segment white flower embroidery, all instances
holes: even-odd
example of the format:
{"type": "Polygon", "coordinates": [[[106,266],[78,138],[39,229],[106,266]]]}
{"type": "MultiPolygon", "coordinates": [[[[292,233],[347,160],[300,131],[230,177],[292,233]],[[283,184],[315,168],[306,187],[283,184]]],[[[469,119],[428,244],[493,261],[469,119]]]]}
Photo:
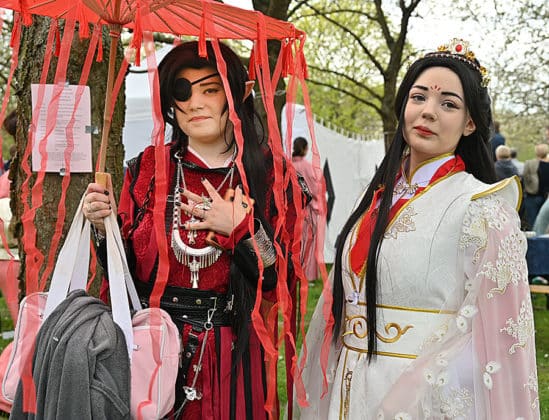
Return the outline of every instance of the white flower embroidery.
{"type": "Polygon", "coordinates": [[[404,412],[400,412],[395,415],[394,420],[412,420],[412,416],[409,414],[404,412]]]}
{"type": "Polygon", "coordinates": [[[528,340],[534,336],[534,323],[532,309],[531,305],[529,301],[523,300],[520,309],[519,314],[516,320],[509,318],[506,322],[507,327],[500,328],[500,332],[505,332],[517,340],[508,350],[509,354],[515,354],[517,347],[525,347],[528,340]]]}
{"type": "Polygon", "coordinates": [[[447,398],[441,396],[441,412],[445,415],[444,418],[454,419],[467,417],[472,406],[473,400],[471,391],[466,388],[459,388],[461,389],[452,388],[447,398]]]}
{"type": "Polygon", "coordinates": [[[418,215],[409,203],[402,211],[398,217],[385,233],[383,238],[390,239],[396,239],[399,233],[411,232],[416,230],[416,226],[412,217],[418,215]]]}
{"type": "Polygon", "coordinates": [[[460,314],[467,318],[471,318],[478,313],[478,309],[473,305],[466,305],[460,310],[460,314]]]}
{"type": "Polygon", "coordinates": [[[465,290],[469,292],[473,290],[473,282],[469,279],[467,279],[464,286],[465,290]]]}
{"type": "Polygon", "coordinates": [[[527,282],[527,271],[526,262],[523,257],[524,253],[516,249],[517,244],[524,244],[523,234],[514,232],[508,235],[500,242],[496,261],[489,261],[485,263],[481,270],[477,273],[477,277],[483,277],[494,283],[496,287],[492,288],[487,294],[487,298],[493,298],[495,293],[504,294],[509,284],[517,285],[521,282],[527,282]]]}
{"type": "Polygon", "coordinates": [[[524,388],[528,389],[530,391],[531,405],[530,403],[531,408],[535,410],[537,409],[539,404],[538,387],[538,380],[537,375],[534,373],[529,375],[528,381],[525,385],[524,383],[524,388]],[[532,393],[533,395],[533,401],[532,398],[532,393]]]}
{"type": "Polygon", "coordinates": [[[448,373],[447,371],[443,371],[438,375],[437,380],[436,382],[438,386],[443,386],[447,384],[448,382],[448,373]]]}
{"type": "Polygon", "coordinates": [[[436,363],[439,366],[443,367],[447,367],[448,365],[448,360],[441,358],[437,358],[436,363]]]}
{"type": "Polygon", "coordinates": [[[491,373],[489,374],[495,373],[501,369],[501,364],[497,362],[493,361],[487,363],[485,368],[484,369],[486,372],[491,373]]]}
{"type": "Polygon", "coordinates": [[[461,332],[466,333],[468,328],[468,323],[465,317],[461,316],[457,316],[456,319],[456,324],[458,328],[461,332]]]}
{"type": "Polygon", "coordinates": [[[483,381],[487,389],[491,390],[493,386],[493,381],[491,375],[486,372],[484,372],[483,377],[483,381]]]}
{"type": "Polygon", "coordinates": [[[501,364],[495,361],[490,361],[487,365],[486,364],[485,371],[491,374],[498,372],[501,368],[501,364]]]}
{"type": "Polygon", "coordinates": [[[433,372],[429,370],[425,370],[424,375],[424,377],[427,383],[431,385],[434,385],[435,379],[433,372]]]}
{"type": "Polygon", "coordinates": [[[377,417],[376,415],[377,420],[384,420],[384,418],[385,418],[383,413],[382,411],[378,411],[377,417]]]}

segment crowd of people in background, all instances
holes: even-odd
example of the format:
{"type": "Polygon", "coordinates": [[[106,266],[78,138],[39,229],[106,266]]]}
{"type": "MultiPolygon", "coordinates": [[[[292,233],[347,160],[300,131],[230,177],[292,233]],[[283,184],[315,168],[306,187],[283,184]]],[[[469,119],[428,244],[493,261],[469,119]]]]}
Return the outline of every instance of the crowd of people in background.
{"type": "MultiPolygon", "coordinates": [[[[549,134],[546,134],[546,141],[535,145],[534,149],[535,157],[524,162],[518,159],[517,149],[506,145],[506,140],[500,131],[500,123],[496,121],[494,125],[494,134],[490,142],[491,148],[494,155],[496,175],[498,180],[516,176],[520,178],[523,190],[523,199],[520,211],[523,231],[533,231],[537,235],[549,234],[549,204],[548,200],[549,188],[549,134]]],[[[547,127],[547,133],[549,133],[549,127],[547,127]]]]}

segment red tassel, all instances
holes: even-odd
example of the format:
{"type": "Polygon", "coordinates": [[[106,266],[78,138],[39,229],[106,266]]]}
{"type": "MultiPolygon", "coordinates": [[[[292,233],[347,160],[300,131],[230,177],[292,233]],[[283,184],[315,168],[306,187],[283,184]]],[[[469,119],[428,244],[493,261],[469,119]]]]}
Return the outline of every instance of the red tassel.
{"type": "Polygon", "coordinates": [[[17,12],[15,17],[14,15],[14,23],[12,31],[12,35],[10,41],[10,47],[13,49],[19,41],[21,32],[21,17],[17,12]]]}
{"type": "Polygon", "coordinates": [[[61,40],[59,28],[58,23],[55,19],[54,23],[51,24],[56,26],[54,26],[55,34],[55,48],[54,55],[59,58],[61,44],[61,40]]]}
{"type": "Polygon", "coordinates": [[[206,34],[206,27],[205,29],[206,21],[204,11],[202,14],[200,31],[198,49],[199,56],[203,58],[207,58],[206,34]]]}
{"type": "Polygon", "coordinates": [[[289,74],[293,74],[293,70],[294,65],[292,51],[293,42],[288,42],[283,45],[283,55],[282,72],[282,76],[286,78],[289,74]]]}
{"type": "Polygon", "coordinates": [[[26,4],[26,2],[20,2],[21,8],[21,12],[23,24],[26,26],[28,26],[32,25],[32,21],[33,21],[31,13],[29,13],[28,8],[26,4]]]}
{"type": "Polygon", "coordinates": [[[255,80],[256,76],[255,71],[255,45],[252,49],[249,60],[248,71],[249,75],[248,76],[249,80],[255,80]]]}
{"type": "Polygon", "coordinates": [[[134,31],[131,46],[135,48],[136,52],[135,65],[140,67],[141,51],[141,47],[143,35],[142,29],[141,14],[141,2],[137,2],[136,8],[137,7],[134,19],[134,31]]]}
{"type": "Polygon", "coordinates": [[[103,38],[104,37],[100,36],[98,42],[98,50],[96,60],[96,62],[102,62],[103,58],[103,38]]]}
{"type": "Polygon", "coordinates": [[[78,28],[80,39],[85,39],[89,38],[90,33],[89,28],[89,23],[84,12],[82,2],[79,1],[77,5],[77,10],[76,14],[77,20],[79,24],[79,30],[78,28]]]}

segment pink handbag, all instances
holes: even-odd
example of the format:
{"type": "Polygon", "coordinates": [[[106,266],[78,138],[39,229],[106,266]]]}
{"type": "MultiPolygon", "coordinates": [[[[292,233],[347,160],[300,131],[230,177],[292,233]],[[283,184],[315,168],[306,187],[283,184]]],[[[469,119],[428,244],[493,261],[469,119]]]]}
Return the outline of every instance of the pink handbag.
{"type": "MultiPolygon", "coordinates": [[[[124,333],[131,363],[131,417],[139,420],[160,419],[167,415],[175,403],[175,387],[178,370],[181,342],[178,330],[168,313],[159,308],[142,309],[127,263],[123,244],[114,214],[112,213],[105,221],[107,247],[109,288],[113,319],[120,327],[124,333]],[[132,319],[129,302],[136,312],[132,319]]],[[[2,393],[8,402],[13,402],[27,357],[32,359],[35,339],[42,322],[66,297],[69,292],[76,289],[85,289],[88,276],[90,236],[90,222],[83,217],[82,206],[83,196],[57,260],[48,293],[34,293],[22,300],[15,330],[14,345],[2,384],[2,393]]]]}
{"type": "MultiPolygon", "coordinates": [[[[35,338],[42,323],[47,297],[47,293],[34,293],[25,297],[21,302],[15,329],[13,343],[10,356],[7,365],[2,382],[2,395],[7,402],[13,404],[18,384],[25,366],[25,361],[30,357],[32,360],[35,338]]],[[[28,374],[32,374],[30,368],[28,374]]]]}
{"type": "Polygon", "coordinates": [[[158,308],[149,308],[138,311],[132,318],[134,339],[134,349],[131,362],[131,406],[132,418],[139,419],[158,419],[166,416],[175,404],[175,383],[179,366],[180,339],[178,330],[168,313],[158,308]],[[160,363],[155,360],[155,352],[159,359],[160,363]],[[155,340],[158,346],[155,350],[155,340]]]}

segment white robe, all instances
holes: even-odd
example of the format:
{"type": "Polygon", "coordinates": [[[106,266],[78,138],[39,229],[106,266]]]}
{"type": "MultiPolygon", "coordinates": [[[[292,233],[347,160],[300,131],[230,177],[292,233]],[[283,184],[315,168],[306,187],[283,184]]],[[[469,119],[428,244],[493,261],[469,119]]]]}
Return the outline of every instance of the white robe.
{"type": "Polygon", "coordinates": [[[378,260],[378,353],[371,363],[367,362],[366,308],[363,282],[351,271],[347,256],[355,239],[353,230],[346,240],[342,267],[345,304],[340,339],[331,346],[327,373],[328,391],[322,398],[324,376],[320,367],[320,353],[325,324],[323,313],[324,298],[320,299],[310,324],[307,336],[308,356],[303,374],[309,407],[295,410],[305,419],[539,419],[533,315],[529,291],[525,257],[526,243],[515,208],[520,190],[514,178],[492,185],[484,184],[463,171],[432,184],[407,202],[387,229],[378,260]]]}

